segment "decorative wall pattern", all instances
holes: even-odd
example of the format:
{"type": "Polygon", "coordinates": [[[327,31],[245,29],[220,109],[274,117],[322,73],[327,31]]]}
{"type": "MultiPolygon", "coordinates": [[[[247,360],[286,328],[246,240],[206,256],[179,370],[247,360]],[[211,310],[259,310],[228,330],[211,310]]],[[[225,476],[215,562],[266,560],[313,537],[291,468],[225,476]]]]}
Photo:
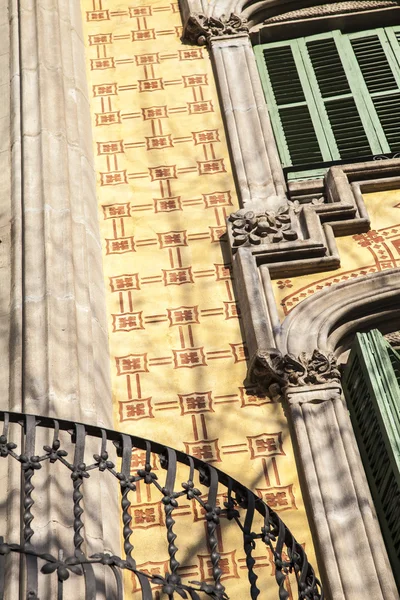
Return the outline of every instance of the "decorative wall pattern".
{"type": "MultiPolygon", "coordinates": [[[[260,397],[246,381],[246,349],[240,331],[240,314],[234,294],[225,229],[225,217],[238,207],[211,65],[205,49],[181,44],[182,28],[177,4],[161,0],[142,3],[111,0],[83,0],[82,5],[92,112],[112,364],[115,428],[175,446],[221,468],[251,487],[277,511],[284,511],[287,523],[315,562],[285,419],[278,398],[260,397]]],[[[152,527],[157,541],[157,528],[165,526],[162,506],[152,500],[148,485],[142,492],[139,485],[132,518],[136,536],[152,527]]],[[[219,550],[222,555],[223,580],[246,578],[245,554],[221,528],[219,532],[219,550]]],[[[200,548],[191,557],[191,568],[181,576],[194,580],[204,578],[209,568],[200,548]]],[[[167,555],[161,551],[140,567],[163,573],[167,566],[167,555]]],[[[192,547],[198,519],[195,506],[186,505],[181,526],[187,526],[188,515],[193,519],[192,547]]],[[[244,599],[248,584],[243,579],[242,588],[236,580],[229,597],[244,599]]],[[[275,585],[268,555],[258,564],[267,566],[265,585],[275,585]]],[[[133,467],[141,465],[145,457],[139,452],[133,459],[133,467]]],[[[137,583],[129,582],[134,597],[137,583]]]]}

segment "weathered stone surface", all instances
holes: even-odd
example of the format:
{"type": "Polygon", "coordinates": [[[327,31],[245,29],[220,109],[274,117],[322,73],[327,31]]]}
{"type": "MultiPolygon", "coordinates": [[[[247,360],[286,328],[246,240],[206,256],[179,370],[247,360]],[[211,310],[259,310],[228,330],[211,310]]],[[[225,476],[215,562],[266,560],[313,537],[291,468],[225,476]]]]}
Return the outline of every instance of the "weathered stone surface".
{"type": "Polygon", "coordinates": [[[332,353],[325,354],[318,349],[314,349],[311,353],[303,352],[296,356],[289,354],[283,355],[277,350],[263,351],[258,354],[253,366],[252,377],[263,389],[267,389],[273,383],[279,383],[283,388],[288,388],[310,385],[319,385],[331,382],[340,382],[340,372],[338,368],[336,359],[332,353]]]}
{"type": "MultiPolygon", "coordinates": [[[[60,2],[53,0],[23,0],[10,2],[10,35],[11,45],[11,89],[3,88],[10,80],[5,68],[0,70],[0,124],[4,126],[4,152],[0,152],[0,163],[7,154],[0,171],[3,185],[0,237],[5,249],[0,245],[0,268],[5,268],[0,294],[0,324],[3,328],[1,359],[4,367],[1,371],[2,408],[112,426],[112,414],[102,260],[97,218],[97,204],[92,152],[91,125],[86,86],[84,54],[79,0],[60,2]],[[6,108],[11,93],[11,114],[6,108]],[[11,161],[12,177],[7,166],[11,161]]],[[[35,500],[42,508],[35,525],[36,544],[68,541],[73,516],[58,486],[54,483],[36,489],[35,500]]],[[[110,497],[102,482],[94,482],[88,497],[105,497],[107,517],[100,513],[85,535],[88,553],[104,548],[103,540],[107,540],[107,549],[119,547],[117,496],[110,497]],[[115,511],[115,520],[109,517],[115,511]]],[[[17,501],[8,502],[8,536],[10,542],[20,517],[17,501]]],[[[16,567],[5,597],[10,599],[18,596],[18,570],[16,567]]],[[[43,582],[38,595],[44,599],[55,597],[56,591],[43,582]]],[[[0,29],[6,25],[1,20],[7,12],[6,4],[0,1],[0,29]]],[[[8,495],[15,489],[13,472],[8,474],[8,495]]],[[[113,592],[103,585],[103,597],[112,598],[113,592]]],[[[6,36],[1,35],[1,48],[7,51],[6,36]]],[[[37,454],[42,440],[37,439],[37,454]]]]}
{"type": "Polygon", "coordinates": [[[298,233],[293,228],[294,226],[293,219],[288,206],[284,206],[276,211],[268,211],[259,212],[249,211],[242,209],[234,213],[229,216],[229,231],[231,235],[231,243],[233,247],[244,246],[293,241],[298,238],[298,233]]]}
{"type": "Polygon", "coordinates": [[[247,34],[229,39],[212,39],[210,49],[216,72],[221,101],[221,106],[228,132],[228,142],[230,146],[241,203],[244,207],[251,201],[263,201],[267,210],[267,199],[272,196],[284,196],[286,188],[266,105],[253,51],[247,34]]]}

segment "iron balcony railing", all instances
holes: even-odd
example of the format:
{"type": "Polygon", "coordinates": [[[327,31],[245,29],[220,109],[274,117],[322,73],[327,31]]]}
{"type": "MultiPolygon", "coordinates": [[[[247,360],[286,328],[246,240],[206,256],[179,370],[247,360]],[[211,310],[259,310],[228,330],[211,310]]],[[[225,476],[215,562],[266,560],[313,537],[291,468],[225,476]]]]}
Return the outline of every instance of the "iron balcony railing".
{"type": "MultiPolygon", "coordinates": [[[[90,425],[38,416],[0,411],[0,419],[4,424],[0,442],[0,469],[5,467],[9,477],[13,463],[19,463],[22,475],[14,478],[17,486],[10,510],[20,502],[22,519],[15,519],[21,530],[7,529],[4,518],[0,541],[0,599],[18,596],[7,594],[8,577],[14,576],[9,564],[20,554],[18,576],[20,588],[19,597],[34,600],[81,598],[92,600],[99,598],[121,600],[132,597],[132,587],[127,594],[126,574],[136,581],[136,598],[147,600],[154,598],[180,598],[225,600],[230,597],[229,582],[224,580],[219,545],[221,527],[233,527],[239,536],[248,578],[247,598],[256,599],[260,593],[259,585],[264,564],[258,569],[254,550],[261,548],[270,555],[279,600],[297,597],[306,600],[323,600],[323,592],[303,549],[277,514],[251,491],[229,476],[210,465],[186,454],[152,441],[90,425]],[[85,496],[90,484],[96,477],[113,490],[120,521],[113,524],[121,538],[122,557],[102,551],[92,554],[86,550],[91,521],[98,519],[101,494],[85,496]],[[151,487],[151,493],[156,495],[163,517],[160,522],[165,533],[166,571],[159,574],[142,567],[135,559],[136,550],[143,554],[143,546],[134,548],[134,543],[145,534],[149,537],[144,546],[149,549],[149,563],[162,550],[154,529],[136,531],[132,518],[139,485],[143,496],[151,487]],[[186,577],[185,564],[179,561],[179,555],[190,555],[190,547],[193,536],[193,520],[189,518],[181,547],[182,528],[175,525],[182,503],[195,505],[198,517],[206,525],[202,528],[205,551],[208,555],[208,570],[198,582],[186,577]],[[58,539],[53,526],[43,527],[43,503],[40,492],[49,488],[58,490],[53,499],[58,518],[70,524],[58,539]],[[67,592],[72,583],[80,588],[82,592],[67,592]],[[104,591],[107,578],[112,581],[108,592],[104,591]],[[54,592],[43,592],[43,585],[54,592]],[[298,592],[293,595],[293,580],[298,592]],[[154,536],[157,547],[152,546],[154,536]]],[[[237,580],[233,580],[233,596],[237,580]]]]}

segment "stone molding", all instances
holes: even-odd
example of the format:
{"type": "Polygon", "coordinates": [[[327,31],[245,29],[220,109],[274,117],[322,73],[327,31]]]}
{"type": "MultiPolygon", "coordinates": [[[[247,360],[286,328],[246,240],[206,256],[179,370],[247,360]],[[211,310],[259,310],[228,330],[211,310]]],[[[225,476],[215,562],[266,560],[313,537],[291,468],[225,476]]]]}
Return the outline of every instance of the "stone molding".
{"type": "Polygon", "coordinates": [[[389,333],[384,336],[387,341],[393,348],[398,349],[400,348],[400,330],[393,332],[389,333]]]}
{"type": "Polygon", "coordinates": [[[313,18],[331,15],[350,13],[354,13],[385,8],[399,7],[398,3],[394,0],[351,0],[349,1],[335,2],[327,4],[319,4],[295,10],[290,11],[271,17],[264,21],[264,24],[281,23],[288,21],[293,21],[313,18]]]}
{"type": "Polygon", "coordinates": [[[337,2],[329,2],[327,5],[334,8],[325,9],[326,4],[318,0],[280,0],[279,5],[273,0],[260,0],[257,2],[248,2],[248,0],[209,0],[180,0],[180,10],[185,20],[190,13],[201,13],[209,17],[214,17],[218,19],[225,15],[235,14],[245,18],[255,24],[262,22],[265,18],[264,15],[270,13],[270,17],[277,15],[284,15],[291,12],[297,14],[301,11],[320,14],[326,11],[335,12],[332,14],[342,14],[344,9],[347,12],[359,12],[360,8],[367,10],[385,8],[391,8],[399,5],[393,0],[360,0],[337,2]]]}
{"type": "Polygon", "coordinates": [[[268,264],[272,277],[286,277],[336,268],[340,267],[340,260],[334,236],[367,232],[370,228],[370,223],[360,187],[356,184],[352,185],[342,168],[333,167],[328,174],[330,184],[328,197],[318,196],[301,197],[301,200],[287,201],[272,196],[262,203],[255,201],[247,203],[246,207],[230,215],[228,221],[228,234],[232,255],[236,253],[238,248],[251,247],[257,264],[268,264]]]}
{"type": "Polygon", "coordinates": [[[400,269],[391,269],[368,275],[351,281],[340,283],[321,291],[306,299],[293,309],[280,327],[277,336],[277,344],[281,352],[297,354],[302,351],[310,351],[317,346],[324,352],[334,352],[337,357],[348,350],[355,332],[379,327],[384,334],[400,329],[400,308],[398,300],[400,287],[400,269]]]}
{"type": "Polygon", "coordinates": [[[258,356],[285,356],[289,354],[297,357],[303,352],[310,356],[316,348],[327,356],[334,353],[340,363],[341,354],[347,351],[357,330],[368,329],[379,326],[383,333],[387,333],[398,330],[400,326],[400,309],[398,299],[400,287],[400,269],[387,270],[337,284],[321,291],[304,300],[294,308],[285,320],[281,323],[277,313],[269,266],[261,265],[257,268],[251,248],[239,248],[234,263],[234,275],[236,280],[245,281],[243,285],[236,287],[249,356],[248,376],[252,379],[254,366],[259,365],[258,356]]]}
{"type": "Polygon", "coordinates": [[[244,208],[252,201],[260,202],[265,210],[270,208],[267,203],[268,198],[278,196],[286,203],[286,186],[276,146],[252,47],[248,35],[241,35],[224,38],[213,38],[210,43],[210,51],[218,86],[221,103],[221,111],[225,122],[232,159],[234,175],[241,204],[244,208]]]}

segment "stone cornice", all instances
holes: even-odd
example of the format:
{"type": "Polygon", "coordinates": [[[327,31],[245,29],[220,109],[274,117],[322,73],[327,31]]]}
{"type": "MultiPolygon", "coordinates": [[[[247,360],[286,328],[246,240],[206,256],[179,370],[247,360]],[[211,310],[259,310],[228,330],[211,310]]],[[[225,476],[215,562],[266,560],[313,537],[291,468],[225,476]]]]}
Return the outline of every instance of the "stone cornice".
{"type": "Polygon", "coordinates": [[[226,17],[214,18],[216,17],[208,17],[201,13],[192,13],[189,17],[184,28],[182,39],[193,44],[202,46],[207,45],[215,38],[230,37],[249,34],[249,30],[246,24],[246,20],[233,13],[226,17]]]}

